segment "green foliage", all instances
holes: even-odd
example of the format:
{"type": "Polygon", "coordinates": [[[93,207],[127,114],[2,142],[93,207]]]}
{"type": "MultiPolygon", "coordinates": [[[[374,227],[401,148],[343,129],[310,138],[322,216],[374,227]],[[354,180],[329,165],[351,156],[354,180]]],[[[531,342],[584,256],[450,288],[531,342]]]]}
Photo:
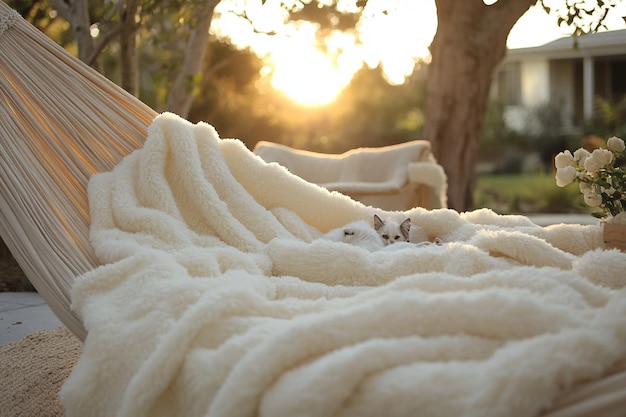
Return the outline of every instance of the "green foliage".
{"type": "Polygon", "coordinates": [[[342,2],[335,1],[322,3],[317,1],[305,0],[307,1],[297,2],[295,7],[290,10],[288,21],[306,21],[318,24],[322,31],[326,32],[331,30],[350,31],[357,25],[364,5],[348,9],[340,7],[342,2]]]}
{"type": "Polygon", "coordinates": [[[194,101],[188,119],[193,122],[206,121],[214,125],[222,137],[234,137],[249,141],[261,132],[268,135],[273,134],[271,121],[264,112],[272,112],[273,105],[267,101],[268,89],[261,86],[260,71],[263,65],[262,60],[249,50],[240,50],[229,44],[220,42],[213,39],[210,44],[208,53],[204,64],[203,77],[198,87],[200,93],[194,101]]]}
{"type": "Polygon", "coordinates": [[[419,138],[424,119],[423,112],[425,100],[425,75],[421,66],[416,66],[416,72],[402,85],[391,85],[385,80],[381,68],[370,69],[365,67],[356,73],[351,83],[341,94],[332,106],[336,113],[337,123],[334,131],[327,134],[337,142],[336,150],[344,150],[358,146],[379,146],[402,142],[419,138]]]}
{"type": "Polygon", "coordinates": [[[549,7],[546,0],[540,0],[540,3],[546,12],[555,14],[557,18],[557,25],[564,26],[572,30],[572,35],[577,36],[585,34],[597,32],[600,28],[606,28],[605,21],[609,12],[620,4],[623,0],[597,0],[593,2],[581,0],[563,0],[554,8],[549,7]]]}
{"type": "Polygon", "coordinates": [[[592,117],[583,127],[584,133],[589,135],[593,135],[605,138],[614,136],[626,138],[626,94],[620,100],[613,101],[600,97],[596,97],[594,111],[592,117]]]}
{"type": "Polygon", "coordinates": [[[474,193],[474,199],[476,208],[486,207],[503,214],[530,213],[589,213],[589,208],[585,206],[578,190],[574,187],[567,187],[561,188],[556,186],[555,179],[551,173],[545,174],[497,175],[482,175],[477,177],[477,183],[474,193]]]}
{"type": "Polygon", "coordinates": [[[539,153],[542,162],[547,168],[553,165],[554,156],[567,147],[571,137],[560,132],[561,128],[561,117],[559,108],[552,104],[548,104],[530,109],[528,114],[527,127],[525,134],[525,145],[530,148],[535,150],[539,153]]]}
{"type": "Polygon", "coordinates": [[[481,148],[486,148],[500,145],[504,142],[511,145],[523,145],[524,139],[521,135],[508,127],[507,126],[504,120],[504,112],[505,106],[499,102],[495,101],[490,101],[487,106],[481,139],[481,148]]]}
{"type": "MultiPolygon", "coordinates": [[[[137,0],[139,7],[134,20],[137,24],[137,47],[141,72],[140,89],[140,99],[156,109],[160,109],[165,101],[168,90],[176,75],[180,70],[186,42],[190,31],[197,23],[199,7],[204,4],[204,0],[137,0]]],[[[88,5],[91,28],[98,31],[94,41],[99,52],[99,70],[109,79],[120,85],[120,41],[119,32],[121,19],[128,1],[89,0],[88,5]]],[[[78,55],[69,23],[60,17],[47,1],[27,0],[9,0],[8,5],[14,8],[32,24],[74,55],[78,55]]],[[[197,80],[192,79],[189,86],[194,87],[197,80]]]]}
{"type": "Polygon", "coordinates": [[[40,1],[34,0],[5,0],[7,5],[11,8],[15,9],[20,15],[24,17],[35,26],[39,28],[43,28],[49,25],[54,20],[53,17],[55,15],[49,5],[40,1]]]}
{"type": "Polygon", "coordinates": [[[70,28],[69,23],[62,19],[58,15],[47,2],[36,0],[5,0],[8,6],[14,9],[34,26],[51,38],[58,44],[72,53],[76,53],[76,46],[73,44],[74,40],[70,28]]]}
{"type": "Polygon", "coordinates": [[[552,105],[546,105],[525,109],[526,117],[524,122],[525,130],[518,132],[508,128],[504,121],[504,107],[496,102],[490,102],[488,108],[481,143],[481,154],[493,154],[494,149],[500,158],[503,154],[509,157],[508,161],[499,160],[498,162],[501,168],[500,172],[513,173],[515,166],[521,169],[520,153],[527,154],[529,150],[537,152],[544,167],[548,168],[552,167],[554,156],[563,149],[568,148],[572,141],[572,137],[562,133],[560,124],[561,120],[559,109],[552,105]],[[516,152],[511,152],[512,148],[516,152]]]}

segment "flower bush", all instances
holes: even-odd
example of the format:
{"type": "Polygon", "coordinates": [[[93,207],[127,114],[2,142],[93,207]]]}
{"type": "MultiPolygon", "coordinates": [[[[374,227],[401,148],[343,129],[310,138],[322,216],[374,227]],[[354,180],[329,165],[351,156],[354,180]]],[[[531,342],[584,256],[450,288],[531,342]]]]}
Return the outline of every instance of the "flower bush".
{"type": "Polygon", "coordinates": [[[622,139],[612,136],[607,142],[607,149],[599,148],[590,153],[581,147],[572,154],[569,150],[561,152],[555,157],[556,175],[556,184],[560,187],[564,187],[575,181],[579,183],[579,188],[587,205],[600,210],[591,214],[594,216],[608,222],[626,224],[626,172],[617,163],[618,159],[623,156],[626,146],[622,139]]]}

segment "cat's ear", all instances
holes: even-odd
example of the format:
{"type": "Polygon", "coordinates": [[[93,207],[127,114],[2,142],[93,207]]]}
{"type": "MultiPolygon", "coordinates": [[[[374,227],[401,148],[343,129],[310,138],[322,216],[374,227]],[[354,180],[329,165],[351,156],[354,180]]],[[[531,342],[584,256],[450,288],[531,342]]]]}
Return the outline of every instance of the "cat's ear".
{"type": "Polygon", "coordinates": [[[410,218],[405,219],[400,225],[400,229],[404,237],[408,240],[409,236],[410,226],[411,226],[411,222],[410,218]]]}
{"type": "Polygon", "coordinates": [[[383,227],[385,223],[384,222],[380,217],[375,214],[374,217],[374,226],[375,230],[378,230],[383,227]]]}

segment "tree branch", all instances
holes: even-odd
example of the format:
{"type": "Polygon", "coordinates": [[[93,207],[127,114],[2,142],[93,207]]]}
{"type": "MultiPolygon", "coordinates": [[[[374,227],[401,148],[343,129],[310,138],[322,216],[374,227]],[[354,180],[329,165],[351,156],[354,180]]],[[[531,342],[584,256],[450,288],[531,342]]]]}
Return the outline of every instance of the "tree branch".
{"type": "Polygon", "coordinates": [[[186,117],[191,107],[195,90],[195,80],[196,76],[201,70],[205,55],[208,42],[209,30],[213,16],[214,10],[220,0],[206,0],[203,8],[200,13],[198,23],[191,32],[185,50],[182,68],[175,81],[171,91],[167,98],[166,109],[182,116],[186,117]]]}
{"type": "Polygon", "coordinates": [[[94,47],[94,42],[90,32],[90,22],[86,0],[49,0],[52,6],[65,20],[69,22],[71,28],[78,46],[78,54],[81,61],[86,62],[91,55],[94,47]]]}
{"type": "Polygon", "coordinates": [[[531,6],[537,3],[537,0],[500,0],[495,3],[487,7],[487,19],[493,19],[499,22],[496,29],[501,32],[509,33],[517,21],[529,10],[531,6]]]}
{"type": "Polygon", "coordinates": [[[249,22],[252,28],[254,33],[261,34],[270,35],[270,36],[274,35],[278,35],[276,31],[269,31],[259,30],[256,26],[253,21],[250,17],[245,9],[240,12],[236,11],[229,11],[236,16],[246,20],[249,22]]]}
{"type": "Polygon", "coordinates": [[[94,48],[91,55],[88,57],[87,64],[91,66],[95,62],[99,55],[102,51],[110,42],[113,39],[121,32],[122,26],[119,22],[113,26],[113,27],[106,31],[94,48]]]}

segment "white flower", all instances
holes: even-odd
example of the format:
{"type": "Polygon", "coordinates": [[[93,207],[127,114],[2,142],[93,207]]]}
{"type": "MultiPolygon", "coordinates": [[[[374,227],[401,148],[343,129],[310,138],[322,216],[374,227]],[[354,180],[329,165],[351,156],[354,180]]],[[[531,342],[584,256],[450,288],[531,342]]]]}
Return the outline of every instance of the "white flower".
{"type": "Polygon", "coordinates": [[[575,179],[577,174],[576,169],[572,166],[567,166],[562,168],[557,168],[556,175],[556,184],[560,187],[564,187],[571,183],[575,179]]]}
{"type": "Polygon", "coordinates": [[[607,142],[607,147],[609,151],[616,152],[622,152],[626,148],[625,144],[623,140],[617,137],[613,136],[613,137],[609,138],[607,142]]]}
{"type": "Polygon", "coordinates": [[[585,203],[589,206],[599,208],[592,215],[605,221],[626,224],[626,175],[621,166],[614,166],[618,155],[622,155],[626,148],[624,141],[614,136],[607,140],[607,149],[599,148],[590,153],[583,148],[579,148],[572,154],[568,151],[561,152],[555,158],[556,174],[555,174],[557,186],[563,187],[575,181],[578,182],[580,192],[583,196],[585,203]]]}
{"type": "Polygon", "coordinates": [[[573,155],[574,161],[578,163],[582,166],[585,160],[590,154],[587,150],[583,148],[579,148],[579,149],[575,151],[573,155]]]}
{"type": "Polygon", "coordinates": [[[582,194],[584,194],[592,191],[593,189],[591,185],[591,184],[584,182],[580,182],[579,185],[579,189],[582,194]]]}
{"type": "Polygon", "coordinates": [[[599,207],[602,203],[602,199],[601,195],[597,194],[596,193],[592,191],[593,192],[588,192],[584,194],[584,200],[587,205],[591,207],[599,207]]]}
{"type": "Polygon", "coordinates": [[[574,161],[574,157],[573,156],[569,150],[564,151],[556,155],[555,160],[555,166],[557,169],[562,168],[568,167],[569,166],[573,166],[574,161]]]}
{"type": "Polygon", "coordinates": [[[598,148],[593,151],[589,157],[585,159],[584,163],[584,167],[587,172],[592,175],[596,174],[600,169],[610,164],[613,160],[613,153],[609,150],[598,148]]]}

